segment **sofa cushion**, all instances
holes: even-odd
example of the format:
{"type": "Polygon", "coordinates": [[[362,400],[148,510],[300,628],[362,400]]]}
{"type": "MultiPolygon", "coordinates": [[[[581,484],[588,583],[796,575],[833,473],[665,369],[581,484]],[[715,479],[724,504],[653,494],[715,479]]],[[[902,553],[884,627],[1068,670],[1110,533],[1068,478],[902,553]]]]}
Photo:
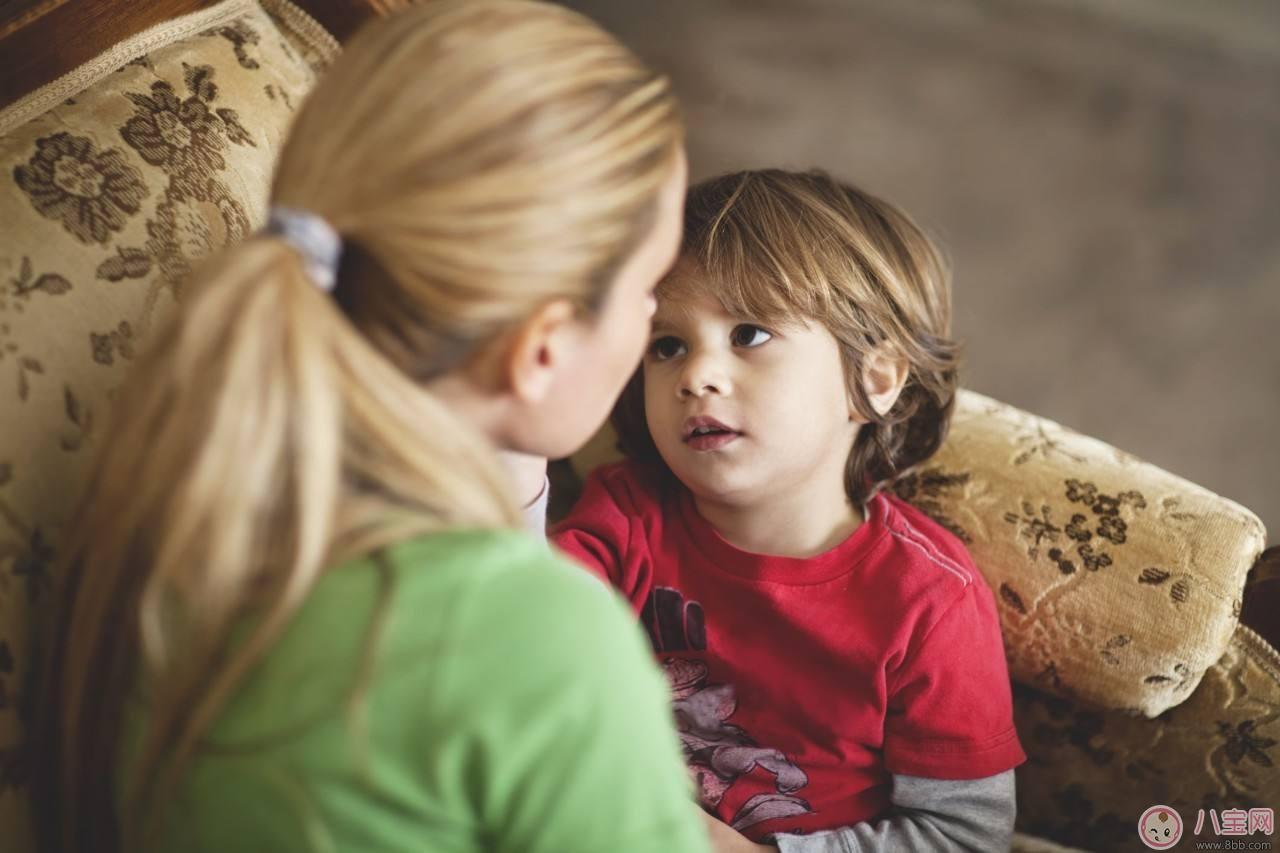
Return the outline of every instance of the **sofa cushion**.
{"type": "Polygon", "coordinates": [[[286,1],[231,0],[169,22],[115,46],[100,57],[0,112],[0,221],[5,225],[0,254],[0,849],[27,849],[21,790],[26,765],[19,712],[28,670],[29,629],[49,595],[50,575],[92,447],[112,395],[139,349],[180,297],[184,273],[208,253],[246,236],[264,217],[272,167],[292,114],[338,47],[331,37],[286,1]]]}
{"type": "MultiPolygon", "coordinates": [[[[893,489],[963,540],[995,593],[1013,680],[1105,708],[1155,716],[1187,698],[1210,666],[1225,652],[1237,623],[1246,573],[1264,546],[1265,530],[1255,515],[1236,504],[1107,445],[968,390],[960,391],[951,433],[938,455],[894,483],[893,489]]],[[[613,434],[606,429],[571,461],[578,476],[616,456],[613,434]]]]}

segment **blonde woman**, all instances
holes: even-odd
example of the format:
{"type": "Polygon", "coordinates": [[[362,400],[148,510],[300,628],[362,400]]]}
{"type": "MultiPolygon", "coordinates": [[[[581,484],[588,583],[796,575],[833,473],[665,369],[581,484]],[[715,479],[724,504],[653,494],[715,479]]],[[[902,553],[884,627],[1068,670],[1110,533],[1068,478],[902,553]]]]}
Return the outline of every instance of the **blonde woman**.
{"type": "Polygon", "coordinates": [[[596,429],[639,358],[647,337],[655,284],[676,252],[685,177],[681,126],[667,83],[584,18],[556,6],[509,0],[439,0],[382,21],[358,36],[302,109],[278,164],[270,229],[211,264],[121,393],[70,544],[62,611],[46,664],[36,797],[47,851],[179,850],[260,851],[703,851],[707,844],[681,764],[661,678],[625,608],[600,586],[518,531],[521,510],[497,451],[557,456],[571,452],[596,429]]]}

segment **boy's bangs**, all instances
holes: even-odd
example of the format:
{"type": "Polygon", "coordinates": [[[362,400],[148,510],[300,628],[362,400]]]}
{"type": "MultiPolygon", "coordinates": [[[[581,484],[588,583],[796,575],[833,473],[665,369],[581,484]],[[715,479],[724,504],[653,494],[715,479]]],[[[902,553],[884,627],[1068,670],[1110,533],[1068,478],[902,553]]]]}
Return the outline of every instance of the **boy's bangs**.
{"type": "Polygon", "coordinates": [[[734,251],[716,253],[710,257],[699,257],[693,270],[681,264],[659,285],[658,294],[664,300],[682,301],[701,297],[717,301],[726,313],[738,320],[779,328],[802,325],[821,316],[822,311],[815,298],[821,290],[811,282],[799,281],[794,273],[789,273],[779,264],[762,263],[755,257],[734,247],[734,251]]]}

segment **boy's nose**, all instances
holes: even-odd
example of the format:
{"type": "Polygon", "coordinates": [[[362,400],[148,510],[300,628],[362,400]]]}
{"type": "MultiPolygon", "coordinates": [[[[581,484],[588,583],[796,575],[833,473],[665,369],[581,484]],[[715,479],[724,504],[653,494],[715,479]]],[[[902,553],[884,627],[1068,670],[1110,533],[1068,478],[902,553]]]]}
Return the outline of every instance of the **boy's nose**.
{"type": "Polygon", "coordinates": [[[711,394],[727,395],[731,390],[729,379],[714,357],[703,352],[687,358],[677,387],[678,395],[682,399],[690,397],[701,397],[711,394]]]}

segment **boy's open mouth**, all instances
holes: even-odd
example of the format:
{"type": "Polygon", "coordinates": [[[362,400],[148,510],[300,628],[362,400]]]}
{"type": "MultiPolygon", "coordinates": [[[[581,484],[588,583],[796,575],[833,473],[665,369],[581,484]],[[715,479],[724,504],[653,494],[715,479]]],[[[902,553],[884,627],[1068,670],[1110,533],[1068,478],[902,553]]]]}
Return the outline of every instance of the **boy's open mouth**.
{"type": "Polygon", "coordinates": [[[729,443],[741,435],[741,433],[716,419],[706,416],[701,416],[687,419],[683,425],[682,434],[682,440],[694,450],[714,450],[729,443]]]}

